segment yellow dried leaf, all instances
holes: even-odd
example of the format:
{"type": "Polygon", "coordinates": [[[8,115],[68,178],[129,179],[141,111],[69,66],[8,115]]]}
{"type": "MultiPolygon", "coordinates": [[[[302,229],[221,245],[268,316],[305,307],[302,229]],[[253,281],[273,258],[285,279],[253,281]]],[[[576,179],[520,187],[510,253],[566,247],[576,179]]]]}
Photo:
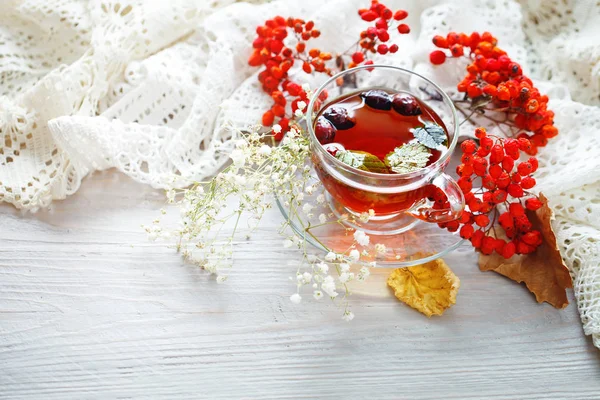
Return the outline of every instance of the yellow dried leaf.
{"type": "Polygon", "coordinates": [[[388,278],[387,283],[394,290],[396,298],[412,307],[429,317],[433,315],[442,315],[445,310],[455,304],[458,290],[460,286],[460,281],[457,277],[442,259],[438,259],[425,264],[404,268],[400,268],[393,271],[388,278]]]}

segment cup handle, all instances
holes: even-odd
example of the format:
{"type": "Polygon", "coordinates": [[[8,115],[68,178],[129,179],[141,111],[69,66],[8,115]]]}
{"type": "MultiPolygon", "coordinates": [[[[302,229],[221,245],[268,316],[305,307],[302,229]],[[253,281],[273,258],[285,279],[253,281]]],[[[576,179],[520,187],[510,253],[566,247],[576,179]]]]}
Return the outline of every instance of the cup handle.
{"type": "Polygon", "coordinates": [[[455,180],[443,172],[435,178],[430,184],[438,188],[446,195],[449,206],[445,208],[433,208],[433,203],[425,199],[419,202],[406,212],[411,215],[427,222],[438,223],[449,222],[460,218],[465,206],[465,201],[462,191],[455,180]]]}

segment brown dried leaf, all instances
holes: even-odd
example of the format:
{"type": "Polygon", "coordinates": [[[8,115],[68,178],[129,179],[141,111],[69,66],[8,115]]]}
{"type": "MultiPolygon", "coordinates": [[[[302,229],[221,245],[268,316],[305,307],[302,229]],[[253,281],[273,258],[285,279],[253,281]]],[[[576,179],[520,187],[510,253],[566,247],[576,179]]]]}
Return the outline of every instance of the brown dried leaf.
{"type": "Polygon", "coordinates": [[[427,263],[411,267],[395,269],[388,278],[387,283],[394,290],[396,298],[412,307],[429,317],[433,315],[442,315],[445,310],[455,304],[456,300],[456,295],[460,286],[460,282],[458,278],[441,258],[427,263]]]}
{"type": "Polygon", "coordinates": [[[544,205],[535,212],[527,211],[529,217],[534,229],[540,230],[543,237],[543,243],[535,252],[525,255],[516,255],[507,260],[495,253],[489,256],[481,254],[479,258],[479,266],[482,271],[494,271],[519,283],[523,282],[530,291],[535,295],[538,302],[547,302],[557,308],[565,308],[568,304],[566,288],[572,288],[572,282],[568,270],[563,261],[557,246],[555,234],[552,229],[551,222],[554,217],[552,210],[549,208],[547,199],[540,193],[539,198],[544,205]]]}

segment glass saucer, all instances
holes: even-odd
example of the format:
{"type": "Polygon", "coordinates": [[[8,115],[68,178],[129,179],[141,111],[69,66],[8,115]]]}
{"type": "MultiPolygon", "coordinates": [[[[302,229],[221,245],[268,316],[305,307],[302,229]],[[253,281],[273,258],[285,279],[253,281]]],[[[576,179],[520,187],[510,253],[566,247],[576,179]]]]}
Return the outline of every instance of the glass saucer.
{"type": "MultiPolygon", "coordinates": [[[[457,233],[453,233],[441,228],[436,224],[424,222],[407,215],[398,216],[407,220],[403,229],[394,230],[389,234],[370,235],[370,243],[366,246],[357,245],[357,249],[362,252],[361,261],[365,263],[375,261],[379,267],[403,267],[421,264],[442,257],[456,249],[462,244],[463,240],[457,233]]],[[[313,206],[308,213],[299,210],[290,217],[290,207],[278,198],[277,205],[282,214],[296,235],[318,249],[324,252],[332,251],[338,253],[346,253],[354,243],[354,235],[355,229],[359,229],[368,234],[371,226],[375,221],[371,219],[367,221],[361,220],[359,216],[346,214],[340,211],[341,206],[328,196],[323,187],[321,186],[311,195],[304,194],[303,202],[313,206]],[[325,224],[319,218],[322,214],[328,218],[325,224]],[[346,221],[340,222],[339,219],[347,217],[346,221]]],[[[319,182],[313,169],[310,184],[319,182]]]]}

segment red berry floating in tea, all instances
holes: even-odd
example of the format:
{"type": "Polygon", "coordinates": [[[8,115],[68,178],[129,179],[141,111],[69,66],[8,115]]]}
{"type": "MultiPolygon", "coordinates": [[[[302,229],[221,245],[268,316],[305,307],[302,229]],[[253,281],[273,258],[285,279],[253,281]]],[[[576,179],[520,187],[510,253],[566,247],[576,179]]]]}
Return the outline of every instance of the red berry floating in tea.
{"type": "Polygon", "coordinates": [[[377,110],[390,110],[392,107],[392,102],[390,94],[382,90],[371,90],[366,92],[359,95],[369,107],[373,108],[377,110]]]}
{"type": "Polygon", "coordinates": [[[392,106],[395,111],[402,115],[407,116],[414,116],[422,114],[421,108],[416,98],[406,93],[399,93],[393,96],[392,102],[392,106]]]}
{"type": "Polygon", "coordinates": [[[339,106],[330,106],[322,115],[328,120],[338,129],[348,129],[352,128],[355,124],[354,118],[350,117],[346,108],[339,106]]]}
{"type": "Polygon", "coordinates": [[[314,130],[315,130],[315,134],[317,138],[321,144],[325,144],[332,143],[336,135],[336,129],[334,125],[330,121],[324,117],[319,117],[316,122],[314,130]]]}

